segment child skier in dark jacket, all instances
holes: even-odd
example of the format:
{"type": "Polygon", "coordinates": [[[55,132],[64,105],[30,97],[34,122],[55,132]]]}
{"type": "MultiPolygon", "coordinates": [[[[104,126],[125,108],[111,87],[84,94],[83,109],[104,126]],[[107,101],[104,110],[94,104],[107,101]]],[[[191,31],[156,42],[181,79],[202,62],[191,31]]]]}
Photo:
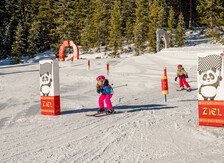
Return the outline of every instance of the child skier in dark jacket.
{"type": "Polygon", "coordinates": [[[187,88],[187,91],[190,91],[191,89],[189,84],[187,83],[186,78],[188,78],[188,74],[187,73],[184,69],[182,65],[178,65],[177,68],[178,66],[177,72],[177,76],[175,77],[175,81],[176,81],[178,77],[179,79],[180,90],[183,90],[184,88],[184,83],[187,88]]]}
{"type": "Polygon", "coordinates": [[[113,95],[113,88],[109,85],[109,81],[103,76],[98,76],[97,79],[97,91],[100,95],[101,92],[101,94],[99,98],[99,108],[98,112],[102,112],[105,111],[104,106],[104,100],[105,100],[107,107],[107,113],[109,114],[114,113],[114,110],[112,104],[110,100],[113,95]]]}

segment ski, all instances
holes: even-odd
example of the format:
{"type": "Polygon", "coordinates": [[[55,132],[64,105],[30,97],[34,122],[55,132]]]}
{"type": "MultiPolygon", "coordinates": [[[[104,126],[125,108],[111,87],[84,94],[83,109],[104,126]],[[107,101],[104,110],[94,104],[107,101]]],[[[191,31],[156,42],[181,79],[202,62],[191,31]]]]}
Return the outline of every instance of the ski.
{"type": "Polygon", "coordinates": [[[94,113],[91,114],[91,113],[88,114],[87,112],[86,116],[91,116],[98,117],[110,115],[116,114],[123,113],[123,111],[113,111],[115,112],[108,114],[105,110],[104,112],[94,113]]]}
{"type": "Polygon", "coordinates": [[[176,91],[184,91],[191,92],[191,89],[187,89],[183,88],[185,89],[176,89],[176,91]]]}
{"type": "Polygon", "coordinates": [[[176,91],[186,91],[186,89],[176,89],[176,91]]]}
{"type": "Polygon", "coordinates": [[[105,114],[107,112],[105,111],[101,112],[97,112],[91,113],[87,113],[86,116],[94,116],[102,114],[105,114]]]}

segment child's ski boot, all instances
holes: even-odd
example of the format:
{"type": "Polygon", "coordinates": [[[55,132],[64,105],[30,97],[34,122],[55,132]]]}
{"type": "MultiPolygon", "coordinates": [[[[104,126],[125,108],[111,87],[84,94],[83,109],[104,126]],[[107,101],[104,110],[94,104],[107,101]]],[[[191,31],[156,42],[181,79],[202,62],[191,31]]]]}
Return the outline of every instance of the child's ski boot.
{"type": "Polygon", "coordinates": [[[177,89],[177,91],[181,91],[184,90],[184,87],[181,87],[177,89]]]}
{"type": "Polygon", "coordinates": [[[99,108],[97,111],[97,113],[101,113],[107,110],[104,109],[106,108],[99,108]]]}
{"type": "Polygon", "coordinates": [[[187,91],[190,92],[191,90],[190,86],[189,88],[188,86],[187,91]]]}
{"type": "Polygon", "coordinates": [[[108,112],[105,114],[111,114],[115,113],[115,110],[114,109],[110,109],[106,111],[108,112]]]}

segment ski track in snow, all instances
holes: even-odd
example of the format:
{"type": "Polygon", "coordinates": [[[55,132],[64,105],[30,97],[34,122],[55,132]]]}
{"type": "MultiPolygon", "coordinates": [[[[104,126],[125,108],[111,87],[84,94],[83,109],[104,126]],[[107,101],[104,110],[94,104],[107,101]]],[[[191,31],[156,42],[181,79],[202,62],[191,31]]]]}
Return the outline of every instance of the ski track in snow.
{"type": "Polygon", "coordinates": [[[61,115],[57,116],[46,116],[40,115],[39,74],[39,63],[29,63],[12,66],[5,65],[0,67],[0,114],[0,162],[111,162],[224,162],[224,128],[198,126],[197,85],[196,70],[197,72],[197,54],[202,52],[211,53],[223,52],[224,47],[220,45],[206,43],[202,39],[201,44],[180,48],[175,48],[163,49],[160,53],[133,57],[110,59],[91,60],[91,70],[88,72],[87,60],[79,60],[71,64],[70,61],[60,62],[61,115]],[[113,82],[114,92],[112,99],[113,106],[117,110],[123,111],[123,113],[99,117],[89,117],[84,115],[88,112],[94,112],[97,108],[98,95],[95,91],[96,77],[101,74],[105,75],[112,84],[113,82]],[[182,91],[176,92],[177,84],[174,80],[176,73],[176,66],[181,63],[189,74],[188,82],[193,89],[191,92],[182,91]],[[161,84],[160,82],[164,67],[167,67],[168,81],[169,87],[168,102],[164,103],[164,97],[161,92],[161,84]],[[110,62],[110,76],[106,75],[106,63],[110,62]]]}

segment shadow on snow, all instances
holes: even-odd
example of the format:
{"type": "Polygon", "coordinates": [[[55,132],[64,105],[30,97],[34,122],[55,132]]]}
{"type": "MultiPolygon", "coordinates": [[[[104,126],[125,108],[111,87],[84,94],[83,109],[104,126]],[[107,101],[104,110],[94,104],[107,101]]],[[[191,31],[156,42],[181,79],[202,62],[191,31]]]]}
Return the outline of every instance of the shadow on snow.
{"type": "MultiPolygon", "coordinates": [[[[128,105],[118,106],[114,106],[114,109],[118,111],[119,110],[128,110],[125,112],[136,112],[146,110],[144,111],[154,110],[169,109],[176,108],[176,106],[171,107],[165,106],[167,105],[152,104],[150,105],[128,105]]],[[[61,111],[61,115],[68,114],[72,114],[85,112],[89,112],[94,111],[96,112],[98,108],[88,108],[84,109],[70,110],[65,111],[61,111]]]]}

